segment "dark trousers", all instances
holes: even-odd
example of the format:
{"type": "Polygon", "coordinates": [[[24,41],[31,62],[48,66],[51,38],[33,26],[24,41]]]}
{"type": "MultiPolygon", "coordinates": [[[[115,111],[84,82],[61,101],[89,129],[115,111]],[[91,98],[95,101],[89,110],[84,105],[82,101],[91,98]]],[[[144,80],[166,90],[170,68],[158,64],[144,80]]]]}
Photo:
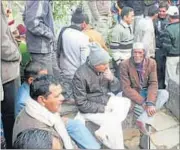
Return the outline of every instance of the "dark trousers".
{"type": "Polygon", "coordinates": [[[7,148],[7,149],[11,149],[12,147],[12,136],[14,121],[15,121],[14,116],[14,104],[17,91],[18,90],[16,90],[18,86],[17,87],[17,82],[18,81],[15,80],[11,81],[5,84],[3,84],[4,95],[4,99],[1,103],[2,122],[3,123],[4,131],[4,135],[6,140],[7,148]]]}
{"type": "Polygon", "coordinates": [[[113,60],[112,62],[113,64],[114,72],[114,76],[120,80],[120,65],[116,65],[118,64],[113,60]]]}
{"type": "MultiPolygon", "coordinates": [[[[118,66],[117,64],[113,59],[112,63],[114,72],[113,70],[113,72],[115,77],[118,78],[119,82],[120,81],[121,71],[120,69],[121,61],[118,66]]],[[[120,91],[122,91],[122,88],[120,84],[120,91]]],[[[116,92],[115,94],[117,94],[116,92]]],[[[122,61],[123,61],[123,60],[122,59],[122,61]]]]}
{"type": "Polygon", "coordinates": [[[161,49],[157,49],[156,52],[155,57],[157,65],[157,69],[158,83],[158,88],[160,89],[164,89],[165,87],[165,72],[166,58],[164,54],[161,49]]]}

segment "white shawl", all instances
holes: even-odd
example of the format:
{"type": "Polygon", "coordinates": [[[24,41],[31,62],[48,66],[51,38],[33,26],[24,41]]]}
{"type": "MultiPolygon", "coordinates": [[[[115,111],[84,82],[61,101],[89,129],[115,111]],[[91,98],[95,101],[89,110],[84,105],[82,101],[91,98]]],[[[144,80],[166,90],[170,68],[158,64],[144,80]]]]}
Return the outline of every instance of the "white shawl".
{"type": "Polygon", "coordinates": [[[52,113],[47,109],[34,100],[30,99],[26,102],[26,104],[25,111],[32,117],[38,120],[39,121],[44,123],[49,126],[54,128],[60,136],[61,137],[63,142],[66,149],[72,149],[74,148],[72,144],[71,139],[68,134],[63,121],[62,120],[59,114],[57,113],[54,114],[52,113]]]}

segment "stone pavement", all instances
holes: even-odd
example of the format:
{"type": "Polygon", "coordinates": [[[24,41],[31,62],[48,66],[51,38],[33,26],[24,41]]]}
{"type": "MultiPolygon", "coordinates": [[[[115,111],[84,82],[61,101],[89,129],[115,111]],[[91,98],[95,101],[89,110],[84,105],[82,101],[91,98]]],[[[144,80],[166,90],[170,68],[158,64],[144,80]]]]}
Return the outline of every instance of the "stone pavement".
{"type": "Polygon", "coordinates": [[[172,115],[167,109],[165,109],[160,112],[158,112],[155,116],[155,118],[153,122],[152,123],[152,129],[154,130],[152,134],[150,136],[150,149],[179,149],[179,143],[180,145],[179,139],[180,141],[179,136],[180,132],[179,127],[179,120],[172,115]]]}
{"type": "Polygon", "coordinates": [[[142,149],[140,148],[147,149],[173,149],[179,149],[179,133],[180,135],[179,126],[179,120],[176,118],[174,116],[169,110],[164,108],[165,109],[163,109],[155,114],[153,122],[150,122],[150,128],[152,133],[151,133],[149,137],[141,134],[135,124],[135,120],[132,118],[134,118],[132,114],[128,115],[127,120],[126,118],[125,123],[123,121],[124,144],[126,149],[142,149]]]}

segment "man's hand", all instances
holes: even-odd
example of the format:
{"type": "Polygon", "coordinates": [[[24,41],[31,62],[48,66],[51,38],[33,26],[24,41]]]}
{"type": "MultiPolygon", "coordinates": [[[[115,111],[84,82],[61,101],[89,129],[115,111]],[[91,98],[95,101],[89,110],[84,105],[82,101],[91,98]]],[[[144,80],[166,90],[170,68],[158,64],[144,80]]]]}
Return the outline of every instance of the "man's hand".
{"type": "Polygon", "coordinates": [[[104,78],[110,81],[113,81],[114,77],[113,73],[111,72],[109,68],[104,72],[104,78]]]}
{"type": "Polygon", "coordinates": [[[146,106],[145,109],[149,117],[150,116],[151,117],[152,116],[156,113],[156,109],[155,106],[146,106]]]}

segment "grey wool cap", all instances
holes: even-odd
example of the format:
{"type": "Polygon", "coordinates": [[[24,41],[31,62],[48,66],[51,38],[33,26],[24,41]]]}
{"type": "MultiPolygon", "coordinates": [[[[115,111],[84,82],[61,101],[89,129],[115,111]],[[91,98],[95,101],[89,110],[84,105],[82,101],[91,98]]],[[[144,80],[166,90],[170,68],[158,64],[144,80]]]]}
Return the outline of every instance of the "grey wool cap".
{"type": "Polygon", "coordinates": [[[93,42],[89,45],[90,49],[90,53],[88,59],[89,57],[90,64],[94,66],[104,64],[108,64],[111,59],[111,58],[108,53],[108,52],[103,49],[98,43],[93,42]]]}

